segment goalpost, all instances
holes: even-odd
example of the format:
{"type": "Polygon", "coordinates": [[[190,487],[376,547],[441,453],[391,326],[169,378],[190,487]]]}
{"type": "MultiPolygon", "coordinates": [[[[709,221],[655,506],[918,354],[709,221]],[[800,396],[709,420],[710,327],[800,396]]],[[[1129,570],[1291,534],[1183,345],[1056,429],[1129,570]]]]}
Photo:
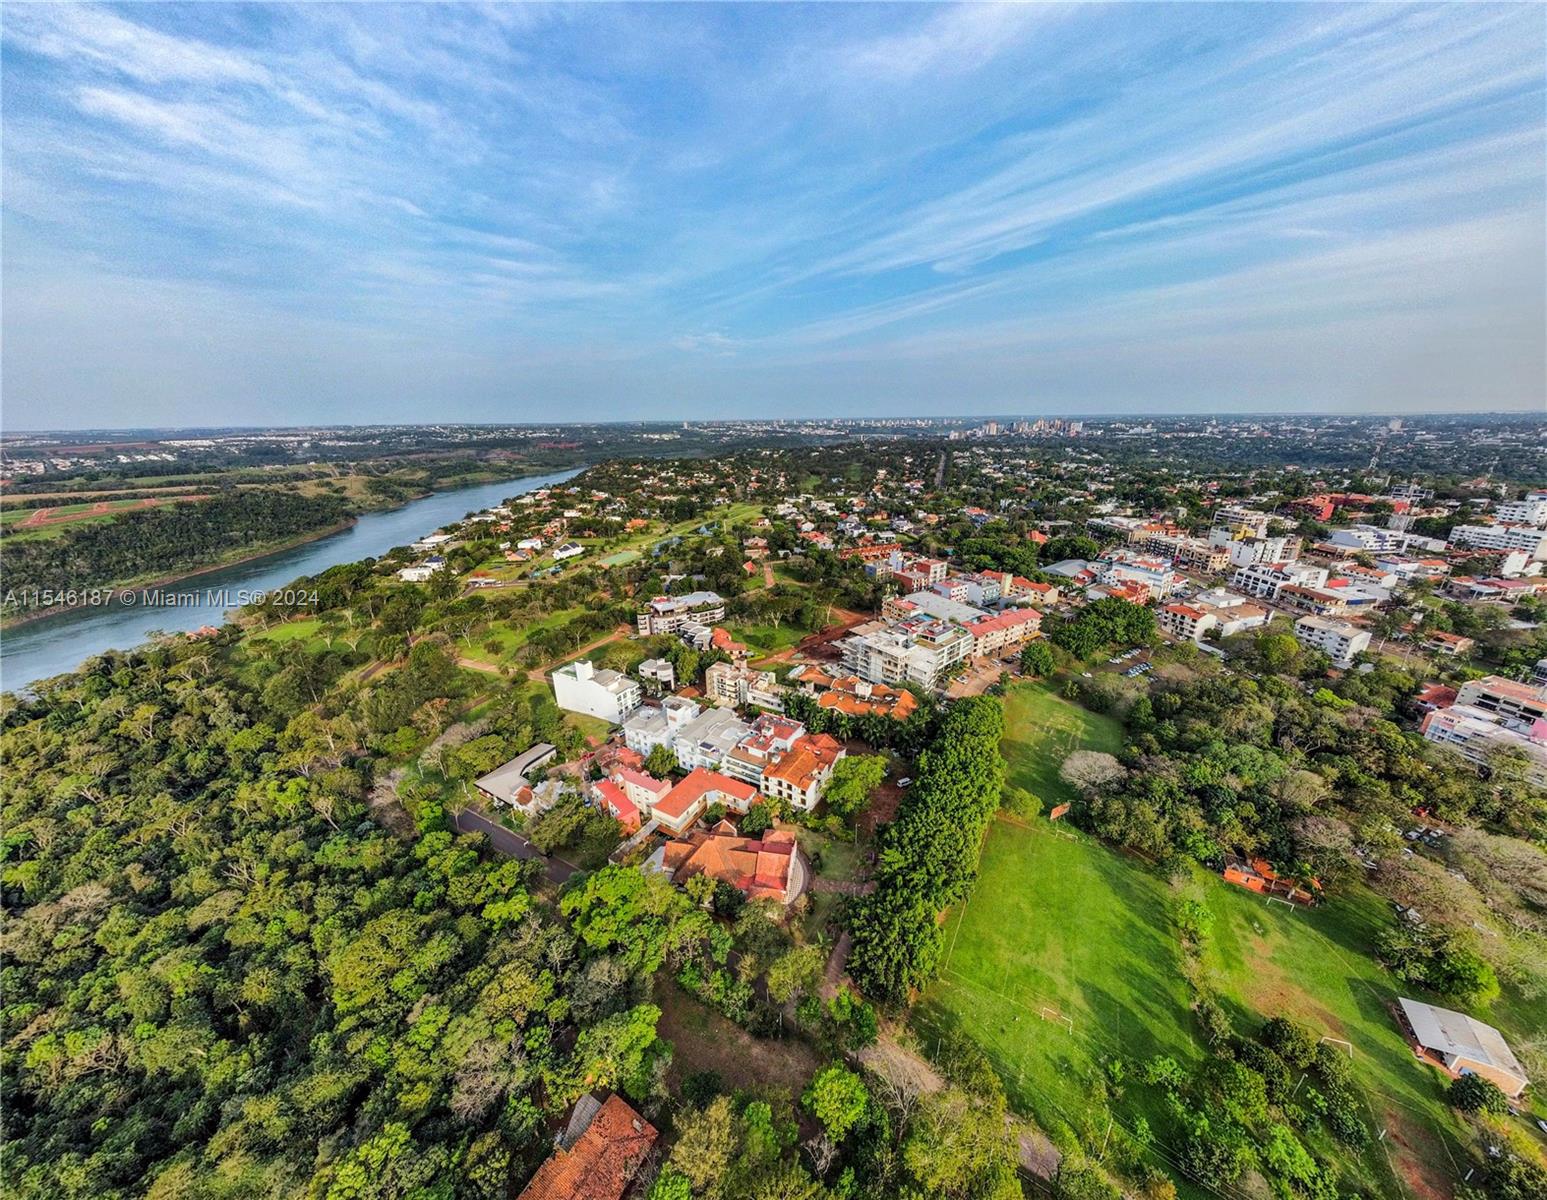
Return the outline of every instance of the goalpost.
{"type": "Polygon", "coordinates": [[[1331,1043],[1343,1047],[1351,1060],[1354,1056],[1354,1050],[1351,1041],[1344,1039],[1333,1037],[1329,1035],[1324,1035],[1319,1040],[1324,1043],[1331,1043]]]}
{"type": "Polygon", "coordinates": [[[1040,1015],[1045,1020],[1063,1023],[1071,1035],[1074,1031],[1073,1020],[1056,1009],[1045,1005],[1040,1007],[1040,1015]]]}

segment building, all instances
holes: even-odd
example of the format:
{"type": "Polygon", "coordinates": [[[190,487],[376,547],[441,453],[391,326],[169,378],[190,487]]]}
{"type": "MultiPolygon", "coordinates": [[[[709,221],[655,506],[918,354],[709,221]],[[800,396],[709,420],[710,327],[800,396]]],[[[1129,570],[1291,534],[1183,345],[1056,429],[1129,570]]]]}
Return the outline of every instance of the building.
{"type": "Polygon", "coordinates": [[[1270,514],[1246,507],[1233,505],[1224,505],[1215,510],[1213,520],[1214,526],[1228,531],[1226,541],[1233,537],[1266,537],[1270,524],[1275,518],[1270,514]]]}
{"type": "Polygon", "coordinates": [[[676,633],[684,622],[691,621],[707,627],[724,619],[725,607],[723,599],[713,591],[696,591],[679,597],[660,596],[651,600],[645,610],[636,615],[638,634],[645,635],[676,633]]]}
{"type": "Polygon", "coordinates": [[[1531,526],[1498,524],[1500,525],[1459,525],[1452,528],[1449,535],[1448,544],[1452,549],[1457,547],[1490,550],[1521,550],[1526,552],[1533,561],[1547,560],[1547,530],[1531,526]]]}
{"type": "Polygon", "coordinates": [[[1148,601],[1163,601],[1185,585],[1187,581],[1172,570],[1170,560],[1133,555],[1124,551],[1114,551],[1092,565],[1097,574],[1097,582],[1104,588],[1109,589],[1123,585],[1134,585],[1143,588],[1148,601]]]}
{"type": "Polygon", "coordinates": [[[536,743],[521,754],[475,780],[473,786],[488,800],[515,808],[528,816],[536,814],[536,797],[527,777],[529,773],[542,767],[552,760],[557,752],[555,747],[546,743],[536,743]]]}
{"type": "Polygon", "coordinates": [[[1219,637],[1229,637],[1248,630],[1266,625],[1270,617],[1269,610],[1223,588],[1212,588],[1201,592],[1190,601],[1191,606],[1214,616],[1219,637]]]}
{"type": "Polygon", "coordinates": [[[585,552],[585,548],[580,544],[572,542],[567,542],[552,550],[552,557],[556,562],[580,556],[585,552]]]}
{"type": "Polygon", "coordinates": [[[519,1195],[518,1200],[620,1200],[651,1153],[658,1135],[656,1130],[617,1094],[599,1104],[588,1094],[577,1102],[569,1123],[553,1154],[546,1160],[519,1195]]]}
{"type": "Polygon", "coordinates": [[[742,837],[729,821],[720,821],[711,831],[697,830],[682,839],[669,841],[659,848],[647,863],[647,868],[667,872],[678,885],[697,875],[706,875],[740,890],[749,899],[774,899],[787,904],[795,899],[804,885],[805,871],[800,862],[795,834],[787,830],[770,830],[755,838],[742,837]]]}
{"type": "Polygon", "coordinates": [[[598,669],[588,660],[578,660],[555,669],[550,676],[557,705],[562,709],[596,717],[612,724],[621,724],[642,702],[643,696],[640,683],[612,669],[598,669]]]}
{"type": "Polygon", "coordinates": [[[1527,722],[1547,719],[1547,687],[1521,683],[1496,675],[1491,675],[1463,683],[1458,692],[1458,703],[1473,706],[1502,718],[1527,722]]]}
{"type": "Polygon", "coordinates": [[[641,662],[638,668],[639,678],[658,692],[671,692],[675,687],[675,668],[669,660],[662,658],[648,658],[641,662]]]}
{"type": "Polygon", "coordinates": [[[845,755],[844,746],[827,734],[808,734],[797,739],[789,751],[777,757],[762,773],[759,783],[761,794],[789,803],[793,807],[808,811],[815,806],[836,765],[845,755]]]}
{"type": "Polygon", "coordinates": [[[905,720],[917,710],[918,702],[911,692],[868,681],[854,675],[834,676],[813,665],[795,667],[787,677],[789,682],[815,698],[819,707],[837,710],[852,716],[879,715],[898,720],[905,720]]]}
{"type": "Polygon", "coordinates": [[[804,725],[792,719],[766,712],[755,719],[749,732],[726,757],[720,767],[724,773],[756,787],[760,786],[765,771],[793,748],[805,733],[804,725]]]}
{"type": "MultiPolygon", "coordinates": [[[[1209,545],[1225,554],[1227,565],[1239,568],[1257,563],[1287,562],[1299,558],[1302,540],[1295,536],[1275,536],[1243,534],[1239,531],[1216,527],[1210,531],[1209,545]]],[[[1224,564],[1217,569],[1225,569],[1224,564]]]]}
{"type": "Polygon", "coordinates": [[[1403,1022],[1419,1056],[1442,1067],[1452,1075],[1474,1074],[1494,1082],[1510,1099],[1519,1099],[1529,1084],[1525,1071],[1499,1031],[1464,1014],[1406,998],[1398,998],[1403,1022]]]}
{"type": "Polygon", "coordinates": [[[1277,604],[1288,611],[1324,617],[1342,616],[1349,609],[1347,593],[1329,588],[1303,586],[1292,584],[1286,584],[1279,588],[1275,598],[1277,604]]]}
{"type": "Polygon", "coordinates": [[[1451,657],[1458,657],[1469,653],[1475,647],[1475,639],[1443,631],[1431,631],[1424,635],[1420,643],[1422,648],[1436,654],[1451,657]]]}
{"type": "Polygon", "coordinates": [[[1523,500],[1503,502],[1497,505],[1494,511],[1499,523],[1506,525],[1527,526],[1540,528],[1547,525],[1547,491],[1533,491],[1528,493],[1523,500]]]}
{"type": "Polygon", "coordinates": [[[693,770],[654,804],[651,816],[663,827],[680,836],[696,823],[710,805],[718,804],[744,814],[758,795],[757,788],[717,772],[701,767],[693,770]]]}
{"type": "Polygon", "coordinates": [[[754,670],[742,663],[720,661],[710,665],[705,671],[704,682],[705,694],[712,704],[733,707],[753,706],[774,711],[782,709],[783,704],[774,672],[754,670]]]}
{"type": "Polygon", "coordinates": [[[930,689],[941,687],[954,667],[968,657],[972,648],[972,635],[960,625],[919,614],[901,621],[889,628],[857,629],[838,644],[846,671],[872,682],[895,685],[911,682],[930,689]]]}
{"type": "Polygon", "coordinates": [[[1305,616],[1294,622],[1294,636],[1302,645],[1326,654],[1337,668],[1346,669],[1351,665],[1355,656],[1367,648],[1372,637],[1369,632],[1348,623],[1316,616],[1305,616]]]}
{"type": "Polygon", "coordinates": [[[1367,524],[1357,524],[1347,528],[1335,530],[1327,539],[1330,545],[1371,553],[1400,553],[1406,551],[1411,539],[1409,535],[1401,531],[1367,524]]]}
{"type": "Polygon", "coordinates": [[[1462,701],[1463,686],[1456,702],[1447,708],[1437,709],[1426,714],[1420,726],[1421,734],[1427,741],[1453,750],[1478,766],[1492,767],[1502,753],[1516,753],[1523,757],[1527,777],[1538,786],[1547,786],[1547,720],[1537,719],[1528,722],[1502,718],[1495,713],[1462,701]]]}
{"type": "Polygon", "coordinates": [[[591,800],[599,809],[611,815],[618,820],[625,833],[631,834],[638,831],[641,825],[641,810],[627,794],[619,783],[611,778],[591,782],[588,789],[591,800]]]}
{"type": "Polygon", "coordinates": [[[1040,635],[1041,613],[1029,606],[981,616],[966,623],[965,627],[973,639],[973,654],[980,656],[1001,655],[1040,635]]]}
{"type": "MultiPolygon", "coordinates": [[[[964,598],[950,596],[939,590],[925,589],[897,597],[889,597],[883,601],[882,616],[885,621],[899,622],[921,614],[930,617],[963,625],[986,614],[986,610],[967,603],[964,598]]],[[[966,587],[961,585],[960,596],[965,597],[966,587]]]]}
{"type": "Polygon", "coordinates": [[[1162,631],[1172,637],[1196,643],[1201,642],[1208,631],[1217,625],[1217,620],[1211,613],[1199,606],[1180,603],[1171,603],[1161,607],[1156,611],[1157,624],[1162,631]]]}
{"type": "Polygon", "coordinates": [[[750,726],[738,718],[732,709],[712,708],[702,712],[675,731],[671,744],[681,769],[690,771],[700,767],[718,769],[730,753],[750,731],[750,726]]]}
{"type": "Polygon", "coordinates": [[[634,711],[622,724],[622,731],[626,747],[642,756],[646,756],[659,745],[671,746],[679,731],[699,716],[702,710],[701,706],[691,699],[675,696],[667,696],[658,704],[644,705],[634,711]]]}
{"type": "Polygon", "coordinates": [[[654,808],[670,791],[672,786],[669,781],[658,779],[635,767],[621,766],[614,770],[609,777],[622,791],[624,795],[643,816],[653,816],[654,808]]]}
{"type": "Polygon", "coordinates": [[[1324,568],[1296,561],[1291,562],[1257,563],[1238,568],[1231,577],[1230,590],[1252,598],[1276,601],[1281,588],[1288,585],[1315,588],[1321,588],[1328,580],[1328,571],[1324,568]]]}

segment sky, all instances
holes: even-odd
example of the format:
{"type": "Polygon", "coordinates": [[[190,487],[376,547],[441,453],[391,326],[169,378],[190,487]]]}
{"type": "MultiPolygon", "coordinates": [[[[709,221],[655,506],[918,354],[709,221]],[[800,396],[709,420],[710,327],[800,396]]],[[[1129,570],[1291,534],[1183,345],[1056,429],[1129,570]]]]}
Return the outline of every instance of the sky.
{"type": "Polygon", "coordinates": [[[0,418],[8,428],[1020,413],[1543,411],[1547,406],[1547,5],[962,5],[75,5],[10,3],[1,11],[0,418]]]}

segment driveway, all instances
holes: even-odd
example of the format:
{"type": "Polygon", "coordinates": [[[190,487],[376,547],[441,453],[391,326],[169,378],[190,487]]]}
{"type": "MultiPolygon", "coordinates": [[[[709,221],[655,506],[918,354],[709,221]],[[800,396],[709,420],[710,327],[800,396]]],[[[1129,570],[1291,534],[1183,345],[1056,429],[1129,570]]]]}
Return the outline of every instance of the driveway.
{"type": "Polygon", "coordinates": [[[543,855],[523,836],[508,829],[471,808],[465,808],[451,813],[452,823],[459,832],[484,834],[495,851],[519,859],[541,859],[545,862],[547,879],[558,886],[565,883],[581,869],[559,857],[543,855]]]}

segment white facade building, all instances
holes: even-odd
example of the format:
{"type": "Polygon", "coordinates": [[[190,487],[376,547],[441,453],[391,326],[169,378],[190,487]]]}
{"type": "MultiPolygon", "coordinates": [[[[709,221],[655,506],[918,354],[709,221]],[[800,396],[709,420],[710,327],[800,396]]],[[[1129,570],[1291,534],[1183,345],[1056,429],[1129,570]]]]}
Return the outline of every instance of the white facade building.
{"type": "Polygon", "coordinates": [[[1547,491],[1531,491],[1523,500],[1500,503],[1494,511],[1498,519],[1502,524],[1541,527],[1547,526],[1547,491]]]}
{"type": "Polygon", "coordinates": [[[550,675],[556,702],[561,709],[593,716],[614,724],[621,724],[642,702],[642,689],[638,682],[616,671],[596,668],[589,660],[579,660],[555,669],[550,675]]]}
{"type": "Polygon", "coordinates": [[[1521,550],[1527,553],[1533,561],[1547,560],[1547,530],[1523,525],[1459,525],[1451,529],[1448,542],[1451,547],[1470,547],[1488,550],[1521,550]]]}
{"type": "Polygon", "coordinates": [[[1301,644],[1327,654],[1337,668],[1345,669],[1351,665],[1355,656],[1369,647],[1371,639],[1370,632],[1347,623],[1315,616],[1307,616],[1295,621],[1294,635],[1301,644]]]}
{"type": "Polygon", "coordinates": [[[1230,590],[1257,599],[1276,600],[1280,589],[1287,585],[1314,588],[1321,588],[1327,581],[1328,573],[1327,569],[1296,561],[1276,563],[1257,563],[1237,569],[1231,579],[1230,590]]]}

